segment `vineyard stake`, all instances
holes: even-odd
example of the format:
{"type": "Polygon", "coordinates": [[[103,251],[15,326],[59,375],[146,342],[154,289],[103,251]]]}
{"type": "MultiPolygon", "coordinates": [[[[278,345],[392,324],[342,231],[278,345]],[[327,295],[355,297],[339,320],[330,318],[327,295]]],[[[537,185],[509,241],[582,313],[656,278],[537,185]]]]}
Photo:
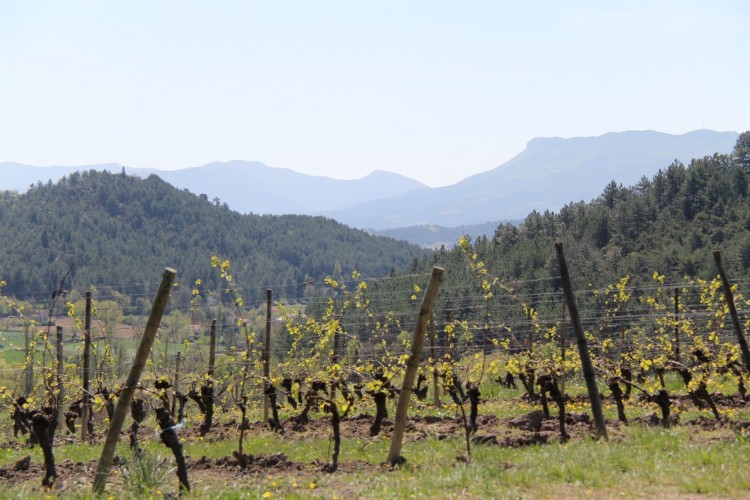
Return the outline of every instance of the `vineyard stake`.
{"type": "Polygon", "coordinates": [[[26,374],[24,395],[27,399],[31,394],[33,390],[33,361],[30,357],[30,327],[29,322],[27,319],[24,323],[25,345],[26,374]]]}
{"type": "Polygon", "coordinates": [[[563,252],[562,242],[555,243],[562,283],[569,312],[579,351],[584,377],[587,387],[593,415],[595,423],[597,436],[608,440],[608,436],[605,421],[603,415],[600,396],[595,377],[593,366],[591,361],[574,294],[572,287],[567,265],[563,252]]]}
{"type": "Polygon", "coordinates": [[[441,407],[441,403],[439,391],[439,380],[437,356],[435,343],[436,341],[436,332],[435,328],[434,315],[431,315],[430,319],[428,332],[430,343],[431,355],[433,362],[433,402],[435,407],[439,408],[441,407]]]}
{"type": "MultiPolygon", "coordinates": [[[[340,314],[335,317],[337,324],[336,328],[334,332],[333,343],[333,349],[331,361],[331,365],[336,365],[339,363],[340,341],[341,320],[342,321],[340,314]]],[[[336,396],[337,385],[335,381],[331,385],[330,399],[335,402],[336,396]]]]}
{"type": "Polygon", "coordinates": [[[179,385],[181,370],[182,359],[180,350],[175,354],[175,371],[173,387],[173,391],[174,395],[172,401],[171,412],[174,416],[177,406],[177,401],[179,398],[179,385]]]}
{"type": "MultiPolygon", "coordinates": [[[[561,302],[561,327],[560,331],[561,351],[561,356],[562,366],[565,367],[567,345],[566,328],[566,317],[565,313],[566,309],[566,301],[564,295],[561,302]]],[[[565,370],[563,369],[560,374],[560,391],[563,398],[565,397],[565,385],[566,383],[565,370]]]]}
{"type": "Polygon", "coordinates": [[[432,307],[442,279],[444,269],[436,266],[432,270],[431,278],[424,296],[415,327],[411,348],[411,352],[408,359],[401,391],[399,395],[393,433],[387,461],[393,465],[404,459],[400,456],[410,397],[419,364],[419,359],[423,344],[425,328],[432,313],[432,307]]]}
{"type": "Polygon", "coordinates": [[[64,417],[64,391],[63,378],[64,374],[63,337],[63,326],[56,326],[56,335],[57,381],[57,394],[56,398],[57,420],[57,424],[58,428],[62,428],[65,422],[64,417]]]}
{"type": "Polygon", "coordinates": [[[674,327],[675,345],[674,356],[676,361],[679,362],[680,360],[680,348],[679,325],[679,288],[675,287],[674,290],[674,313],[675,323],[674,327]]]}
{"type": "Polygon", "coordinates": [[[210,340],[208,366],[208,378],[205,383],[206,390],[201,389],[202,398],[205,406],[204,422],[201,427],[201,433],[208,433],[212,425],[212,421],[214,412],[214,378],[216,351],[216,320],[213,319],[210,329],[210,340]]]}
{"type": "Polygon", "coordinates": [[[742,331],[735,304],[732,290],[722,264],[721,258],[721,254],[718,249],[713,252],[715,262],[722,282],[725,297],[730,313],[741,351],[743,363],[746,371],[750,371],[750,353],[746,338],[742,331]]]}
{"type": "Polygon", "coordinates": [[[91,291],[85,292],[84,334],[83,365],[83,387],[82,410],[81,420],[82,424],[82,432],[81,434],[82,442],[86,442],[88,433],[88,423],[90,419],[90,407],[91,403],[90,396],[90,371],[91,339],[91,291]]]}
{"type": "Polygon", "coordinates": [[[124,386],[121,391],[98,465],[92,491],[96,494],[103,493],[108,476],[111,469],[116,445],[127,413],[129,411],[134,392],[139,382],[141,374],[144,369],[164,311],[167,305],[173,283],[176,275],[176,270],[165,267],[160,285],[153,303],[151,312],[143,335],[140,342],[128,377],[124,386]]]}
{"type": "Polygon", "coordinates": [[[208,370],[208,374],[211,380],[211,383],[213,383],[212,379],[213,379],[215,367],[216,347],[217,325],[216,319],[214,319],[211,324],[210,331],[210,344],[209,349],[208,370]]]}
{"type": "Polygon", "coordinates": [[[528,307],[526,313],[527,324],[526,345],[526,350],[531,353],[533,346],[533,325],[532,316],[531,311],[532,313],[531,307],[528,307]]]}
{"type": "Polygon", "coordinates": [[[263,385],[263,391],[264,395],[263,400],[263,406],[264,424],[268,422],[269,412],[269,397],[268,393],[270,376],[270,353],[271,331],[272,297],[272,289],[268,288],[266,292],[266,322],[265,339],[263,353],[263,374],[264,378],[263,385]]]}

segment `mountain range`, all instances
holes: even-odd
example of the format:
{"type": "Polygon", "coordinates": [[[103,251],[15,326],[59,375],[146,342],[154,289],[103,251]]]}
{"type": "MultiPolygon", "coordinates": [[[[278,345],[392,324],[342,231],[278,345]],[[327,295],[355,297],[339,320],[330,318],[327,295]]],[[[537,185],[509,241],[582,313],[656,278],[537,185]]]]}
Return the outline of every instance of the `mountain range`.
{"type": "Polygon", "coordinates": [[[676,160],[684,162],[714,154],[731,152],[738,136],[736,132],[719,132],[701,130],[679,135],[673,135],[650,131],[611,133],[596,137],[564,139],[558,138],[539,138],[531,140],[524,151],[495,169],[471,176],[451,186],[411,192],[363,203],[357,206],[324,214],[351,226],[379,230],[407,226],[435,224],[449,227],[491,221],[524,219],[531,211],[558,210],[569,202],[590,201],[612,180],[626,186],[635,184],[644,176],[649,178],[676,160]]]}
{"type": "Polygon", "coordinates": [[[127,173],[144,177],[155,174],[175,186],[226,204],[241,213],[324,215],[351,226],[431,246],[454,237],[450,228],[524,219],[531,211],[558,210],[567,203],[592,199],[611,181],[627,186],[636,184],[644,176],[649,178],[675,161],[688,162],[692,159],[731,151],[739,133],[700,130],[678,135],[649,131],[614,132],[595,137],[559,138],[536,138],[531,140],[524,151],[505,163],[489,171],[471,176],[453,185],[433,189],[417,181],[395,173],[376,171],[359,180],[342,180],[310,175],[241,160],[211,163],[204,166],[171,171],[125,167],[115,164],[68,167],[35,167],[13,163],[0,163],[0,189],[23,191],[36,182],[57,179],[72,172],[91,169],[118,172],[124,169],[127,173]],[[430,242],[429,234],[436,237],[430,242]]]}
{"type": "Polygon", "coordinates": [[[195,194],[205,194],[212,200],[218,199],[234,210],[244,213],[279,215],[289,214],[302,215],[319,215],[323,212],[344,209],[359,203],[396,195],[416,189],[427,189],[426,185],[401,175],[378,170],[361,179],[355,180],[341,180],[298,173],[289,169],[269,167],[262,163],[236,160],[227,162],[215,162],[198,167],[174,170],[161,170],[153,168],[131,168],[114,163],[83,166],[62,166],[40,167],[8,162],[0,164],[0,189],[23,192],[37,182],[55,181],[76,171],[97,170],[118,173],[124,169],[126,173],[144,178],[154,174],[178,188],[188,190],[195,194]],[[336,193],[335,197],[324,193],[336,193]]]}

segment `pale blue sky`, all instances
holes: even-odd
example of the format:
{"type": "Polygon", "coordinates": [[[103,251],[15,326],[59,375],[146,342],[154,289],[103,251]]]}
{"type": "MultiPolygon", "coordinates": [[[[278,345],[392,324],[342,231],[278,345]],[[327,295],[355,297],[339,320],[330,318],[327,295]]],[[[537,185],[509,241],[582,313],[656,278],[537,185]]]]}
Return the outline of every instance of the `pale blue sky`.
{"type": "Polygon", "coordinates": [[[529,140],[538,136],[593,136],[612,131],[653,130],[677,134],[701,128],[742,131],[750,129],[750,2],[744,1],[350,1],[61,1],[0,1],[0,160],[40,165],[78,165],[113,162],[132,167],[183,168],[232,159],[258,160],[271,166],[342,179],[359,178],[376,169],[394,171],[434,186],[452,184],[474,173],[490,170],[522,151],[529,140]]]}

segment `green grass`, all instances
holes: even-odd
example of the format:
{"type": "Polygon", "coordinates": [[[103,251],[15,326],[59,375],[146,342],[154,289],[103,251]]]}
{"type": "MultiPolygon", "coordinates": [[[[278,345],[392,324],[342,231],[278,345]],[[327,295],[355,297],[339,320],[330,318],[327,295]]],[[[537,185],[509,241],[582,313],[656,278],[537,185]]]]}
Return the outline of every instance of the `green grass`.
{"type": "MultiPolygon", "coordinates": [[[[709,446],[692,444],[688,432],[681,430],[632,429],[622,442],[606,443],[584,440],[565,445],[554,444],[520,449],[507,449],[490,446],[475,447],[470,465],[457,463],[454,458],[463,444],[459,442],[440,442],[431,440],[408,444],[403,451],[409,462],[399,471],[374,473],[370,471],[345,475],[322,475],[317,478],[316,490],[326,496],[339,491],[351,492],[355,496],[382,498],[401,498],[414,495],[429,497],[474,496],[478,497],[555,496],[561,491],[574,492],[578,495],[638,496],[644,493],[672,492],[676,494],[707,493],[718,495],[733,495],[750,490],[750,482],[742,478],[742,472],[750,463],[747,445],[739,443],[717,443],[709,446]]],[[[387,455],[387,443],[378,443],[369,449],[369,460],[375,462],[387,455]]],[[[294,495],[301,492],[287,489],[279,493],[294,495]]],[[[298,448],[295,455],[304,455],[305,451],[298,448]]],[[[306,478],[297,478],[295,482],[300,485],[306,478]]]]}
{"type": "Polygon", "coordinates": [[[0,351],[0,361],[4,362],[7,367],[23,366],[25,357],[24,350],[25,342],[24,333],[21,331],[14,331],[0,330],[0,343],[3,347],[0,351]]]}
{"type": "MultiPolygon", "coordinates": [[[[750,445],[744,438],[736,439],[731,431],[725,428],[705,433],[679,427],[668,429],[627,426],[609,443],[586,438],[575,440],[565,445],[557,443],[514,449],[491,445],[473,446],[471,464],[458,462],[455,458],[465,452],[461,439],[443,440],[429,439],[405,443],[402,453],[408,462],[397,470],[389,471],[379,465],[388,456],[388,439],[346,439],[342,448],[341,462],[365,461],[372,465],[361,471],[327,474],[310,467],[300,470],[269,471],[264,475],[236,477],[194,475],[191,480],[196,498],[257,498],[267,492],[276,497],[302,498],[316,495],[327,497],[401,498],[415,496],[430,498],[472,497],[491,498],[578,496],[586,497],[683,496],[693,494],[734,497],[750,495],[750,476],[744,473],[750,466],[750,445]]],[[[304,464],[329,461],[330,444],[327,439],[302,440],[265,432],[247,436],[243,450],[252,454],[284,453],[292,461],[304,464]]],[[[191,438],[184,445],[185,455],[197,458],[203,456],[214,459],[231,455],[237,446],[237,440],[207,441],[191,438]]],[[[70,445],[56,447],[56,460],[86,461],[99,457],[101,446],[70,445]]],[[[177,481],[173,472],[160,479],[147,476],[141,483],[151,492],[176,493],[177,481]]],[[[36,448],[32,450],[0,450],[0,466],[9,465],[30,453],[34,462],[41,462],[41,452],[36,448]]],[[[170,453],[154,438],[144,439],[144,446],[153,462],[166,457],[166,467],[173,463],[170,453]]],[[[35,491],[40,479],[32,483],[3,490],[1,497],[12,497],[35,491]]],[[[88,489],[82,488],[66,493],[67,497],[88,496],[88,489]]],[[[123,481],[115,476],[107,491],[119,491],[123,481]]],[[[132,457],[123,442],[117,450],[122,457],[132,457]]]]}

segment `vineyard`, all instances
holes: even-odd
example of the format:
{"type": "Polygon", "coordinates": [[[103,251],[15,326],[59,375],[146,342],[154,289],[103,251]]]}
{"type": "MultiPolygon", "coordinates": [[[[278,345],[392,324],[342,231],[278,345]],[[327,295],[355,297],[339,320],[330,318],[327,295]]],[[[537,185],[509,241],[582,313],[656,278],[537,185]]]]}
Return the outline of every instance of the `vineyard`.
{"type": "Polygon", "coordinates": [[[265,301],[246,301],[250,290],[233,278],[232,262],[213,256],[210,269],[223,283],[219,290],[206,290],[201,279],[186,286],[167,268],[153,298],[68,290],[65,276],[50,295],[20,298],[0,294],[6,315],[0,319],[0,402],[6,410],[0,422],[0,475],[9,495],[51,494],[85,496],[105,492],[145,498],[185,494],[235,497],[310,496],[613,496],[617,494],[675,496],[696,493],[747,495],[750,483],[740,471],[748,466],[750,359],[744,333],[750,325],[750,302],[741,295],[749,282],[726,277],[719,252],[714,253],[717,275],[671,282],[657,272],[636,286],[628,276],[600,289],[582,286],[567,265],[561,244],[550,250],[561,270],[539,294],[535,282],[507,282],[489,273],[466,239],[461,239],[467,281],[451,291],[440,266],[431,273],[365,279],[356,271],[326,278],[324,284],[305,283],[307,303],[273,300],[278,290],[268,287],[265,301]],[[150,301],[150,315],[126,314],[129,306],[150,301]]]}

